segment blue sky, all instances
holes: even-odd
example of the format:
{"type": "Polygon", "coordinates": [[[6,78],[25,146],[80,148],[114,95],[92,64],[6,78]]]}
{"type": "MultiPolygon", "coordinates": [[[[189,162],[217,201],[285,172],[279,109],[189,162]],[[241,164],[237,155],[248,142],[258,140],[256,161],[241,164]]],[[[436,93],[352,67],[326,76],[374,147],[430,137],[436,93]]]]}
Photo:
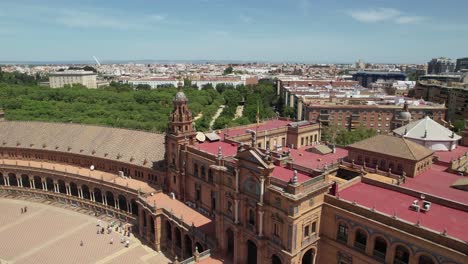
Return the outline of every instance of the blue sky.
{"type": "Polygon", "coordinates": [[[453,58],[468,56],[468,1],[464,0],[253,0],[131,0],[126,1],[118,0],[107,1],[89,0],[71,1],[25,0],[0,0],[0,61],[77,60],[89,60],[94,55],[102,60],[115,59],[131,60],[146,59],[192,60],[197,59],[220,60],[332,62],[353,62],[360,59],[370,62],[388,62],[417,63],[427,62],[431,57],[445,56],[453,58]]]}

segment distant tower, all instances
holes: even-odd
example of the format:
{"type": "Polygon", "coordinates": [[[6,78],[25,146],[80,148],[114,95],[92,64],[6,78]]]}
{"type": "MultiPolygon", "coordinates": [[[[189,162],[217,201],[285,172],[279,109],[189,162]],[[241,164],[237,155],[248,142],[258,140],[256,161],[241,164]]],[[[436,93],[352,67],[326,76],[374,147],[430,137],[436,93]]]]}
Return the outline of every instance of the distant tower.
{"type": "Polygon", "coordinates": [[[168,166],[167,174],[165,182],[165,188],[169,191],[175,193],[179,199],[184,200],[185,185],[184,187],[185,167],[184,156],[181,154],[185,144],[193,144],[195,138],[196,132],[194,131],[192,114],[188,107],[188,100],[182,89],[182,83],[178,82],[178,90],[173,101],[173,111],[170,117],[168,130],[166,134],[165,147],[166,148],[165,155],[165,159],[168,166]]]}

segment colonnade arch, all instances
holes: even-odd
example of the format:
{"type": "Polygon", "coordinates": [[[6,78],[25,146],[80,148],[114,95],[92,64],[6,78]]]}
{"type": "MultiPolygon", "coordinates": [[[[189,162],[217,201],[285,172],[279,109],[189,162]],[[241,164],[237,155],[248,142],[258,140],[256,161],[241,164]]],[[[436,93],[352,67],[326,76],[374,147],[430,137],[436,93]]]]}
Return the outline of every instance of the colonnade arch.
{"type": "Polygon", "coordinates": [[[94,192],[95,202],[101,203],[103,202],[103,198],[101,190],[98,188],[94,188],[94,192]]]}
{"type": "Polygon", "coordinates": [[[314,262],[314,251],[311,247],[310,249],[306,251],[307,252],[303,255],[302,260],[302,262],[300,263],[305,264],[313,264],[314,262]]]}
{"type": "Polygon", "coordinates": [[[54,189],[54,182],[52,178],[48,177],[46,179],[46,187],[47,189],[45,190],[53,191],[54,189]]]}
{"type": "Polygon", "coordinates": [[[106,196],[107,205],[114,207],[115,207],[115,202],[113,193],[109,191],[106,191],[105,198],[106,196]]]}
{"type": "Polygon", "coordinates": [[[192,246],[192,239],[187,235],[184,236],[185,250],[185,258],[188,258],[192,256],[193,255],[192,246]]]}
{"type": "Polygon", "coordinates": [[[42,180],[40,176],[33,176],[33,180],[35,189],[43,189],[42,180]]]}
{"type": "Polygon", "coordinates": [[[16,175],[13,173],[9,173],[8,175],[9,185],[12,186],[18,186],[18,181],[17,183],[16,175]]]}
{"type": "Polygon", "coordinates": [[[21,183],[23,187],[30,188],[31,185],[30,184],[29,176],[24,174],[22,174],[21,177],[21,183]]]}
{"type": "Polygon", "coordinates": [[[118,204],[120,209],[125,211],[129,211],[128,210],[127,200],[126,197],[120,194],[118,196],[118,204]]]}
{"type": "Polygon", "coordinates": [[[82,185],[81,188],[83,194],[83,198],[86,199],[91,199],[90,190],[88,186],[86,185],[82,185]]]}
{"type": "Polygon", "coordinates": [[[58,189],[59,193],[66,194],[68,193],[66,184],[64,180],[59,179],[58,182],[58,189]]]}
{"type": "Polygon", "coordinates": [[[78,193],[78,188],[76,183],[72,182],[70,182],[69,184],[70,188],[69,186],[70,190],[70,195],[78,197],[79,196],[78,193]]]}

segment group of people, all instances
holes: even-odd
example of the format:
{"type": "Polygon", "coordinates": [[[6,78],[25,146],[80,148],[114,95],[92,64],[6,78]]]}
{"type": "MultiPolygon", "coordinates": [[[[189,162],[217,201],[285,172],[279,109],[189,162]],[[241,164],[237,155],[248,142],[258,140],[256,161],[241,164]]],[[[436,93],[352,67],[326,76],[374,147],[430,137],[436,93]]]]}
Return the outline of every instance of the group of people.
{"type": "MultiPolygon", "coordinates": [[[[126,237],[126,236],[130,237],[130,232],[127,228],[123,228],[121,223],[117,226],[115,222],[113,222],[109,225],[107,225],[107,234],[111,234],[112,233],[112,229],[115,224],[115,231],[118,232],[122,233],[123,230],[123,234],[121,237],[120,242],[126,246],[124,247],[129,247],[130,242],[126,237]]],[[[97,224],[98,229],[97,230],[97,234],[103,234],[105,233],[105,229],[100,219],[98,219],[97,224]]],[[[110,243],[111,244],[113,244],[113,239],[111,236],[110,243]]],[[[80,245],[83,246],[83,241],[81,241],[80,245]]]]}
{"type": "Polygon", "coordinates": [[[24,206],[24,209],[22,206],[21,210],[21,214],[28,212],[27,211],[27,206],[24,206]]]}

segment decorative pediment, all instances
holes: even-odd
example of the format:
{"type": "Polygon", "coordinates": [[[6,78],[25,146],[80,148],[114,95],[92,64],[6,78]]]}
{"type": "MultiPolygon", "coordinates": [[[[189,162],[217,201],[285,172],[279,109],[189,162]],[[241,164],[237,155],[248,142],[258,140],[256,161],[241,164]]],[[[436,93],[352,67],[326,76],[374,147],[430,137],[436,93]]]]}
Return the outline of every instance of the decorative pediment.
{"type": "Polygon", "coordinates": [[[241,151],[242,152],[238,152],[238,153],[236,157],[239,161],[239,163],[245,167],[252,168],[252,164],[258,167],[256,170],[260,169],[260,170],[272,168],[274,165],[268,163],[264,161],[263,156],[265,155],[256,149],[252,148],[241,151]]]}

